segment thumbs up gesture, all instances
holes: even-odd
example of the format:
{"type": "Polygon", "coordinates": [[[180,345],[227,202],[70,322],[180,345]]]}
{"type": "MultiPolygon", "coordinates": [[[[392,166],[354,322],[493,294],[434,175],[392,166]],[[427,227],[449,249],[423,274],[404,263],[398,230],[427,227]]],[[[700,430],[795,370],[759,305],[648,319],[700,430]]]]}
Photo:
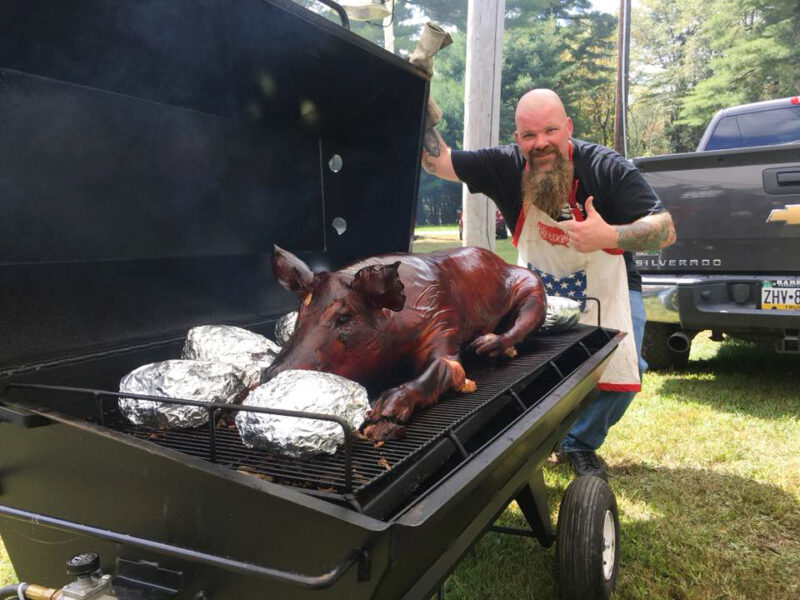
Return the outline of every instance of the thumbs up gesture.
{"type": "Polygon", "coordinates": [[[584,254],[606,248],[616,248],[618,244],[618,233],[614,227],[608,224],[596,210],[593,205],[593,198],[591,195],[585,202],[586,219],[582,221],[572,220],[565,223],[569,238],[569,246],[584,254]]]}

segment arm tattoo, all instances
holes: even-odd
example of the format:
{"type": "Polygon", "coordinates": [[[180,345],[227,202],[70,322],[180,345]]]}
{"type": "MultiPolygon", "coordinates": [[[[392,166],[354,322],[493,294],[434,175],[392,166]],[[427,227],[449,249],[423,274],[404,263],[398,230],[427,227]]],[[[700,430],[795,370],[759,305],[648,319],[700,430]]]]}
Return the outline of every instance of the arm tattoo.
{"type": "Polygon", "coordinates": [[[614,226],[618,233],[618,246],[624,250],[635,252],[655,250],[671,245],[675,240],[674,226],[671,217],[667,211],[644,217],[628,225],[614,226]]]}
{"type": "Polygon", "coordinates": [[[426,153],[432,157],[438,157],[441,153],[441,147],[439,134],[435,129],[431,128],[425,132],[423,146],[426,153]]]}
{"type": "Polygon", "coordinates": [[[422,158],[422,166],[424,170],[430,174],[435,174],[436,170],[434,159],[440,156],[441,152],[441,141],[437,131],[432,128],[426,131],[424,135],[422,158]]]}

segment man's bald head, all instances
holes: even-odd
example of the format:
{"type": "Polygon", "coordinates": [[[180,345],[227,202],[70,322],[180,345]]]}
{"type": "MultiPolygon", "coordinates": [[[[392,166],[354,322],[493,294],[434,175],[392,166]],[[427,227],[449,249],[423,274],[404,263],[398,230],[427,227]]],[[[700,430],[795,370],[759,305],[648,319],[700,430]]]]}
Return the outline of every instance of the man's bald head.
{"type": "Polygon", "coordinates": [[[529,91],[522,96],[518,102],[515,113],[515,122],[518,126],[518,121],[521,116],[531,112],[536,113],[541,113],[545,111],[551,114],[566,118],[566,112],[560,97],[552,90],[544,88],[537,88],[529,91]]]}
{"type": "Polygon", "coordinates": [[[562,101],[553,90],[541,88],[531,90],[522,96],[517,105],[515,116],[515,140],[532,168],[545,170],[551,168],[555,154],[558,153],[565,157],[569,155],[570,139],[573,130],[571,120],[566,114],[562,101]]]}

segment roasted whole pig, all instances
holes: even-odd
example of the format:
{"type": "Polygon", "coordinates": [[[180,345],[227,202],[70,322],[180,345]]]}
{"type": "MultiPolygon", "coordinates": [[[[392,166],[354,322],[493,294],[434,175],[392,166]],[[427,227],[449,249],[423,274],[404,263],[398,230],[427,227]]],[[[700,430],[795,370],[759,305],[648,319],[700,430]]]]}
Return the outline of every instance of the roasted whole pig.
{"type": "Polygon", "coordinates": [[[416,408],[432,405],[447,391],[474,392],[476,384],[467,378],[459,357],[467,351],[488,357],[513,357],[516,353],[514,346],[543,324],[547,301],[540,278],[529,270],[507,264],[491,251],[471,247],[440,251],[429,254],[388,254],[361,260],[335,272],[313,273],[301,259],[276,246],[272,258],[273,273],[283,287],[299,295],[300,303],[295,331],[266,373],[267,379],[286,369],[306,369],[333,373],[363,384],[374,399],[363,432],[371,439],[389,439],[403,437],[406,423],[416,408]]]}

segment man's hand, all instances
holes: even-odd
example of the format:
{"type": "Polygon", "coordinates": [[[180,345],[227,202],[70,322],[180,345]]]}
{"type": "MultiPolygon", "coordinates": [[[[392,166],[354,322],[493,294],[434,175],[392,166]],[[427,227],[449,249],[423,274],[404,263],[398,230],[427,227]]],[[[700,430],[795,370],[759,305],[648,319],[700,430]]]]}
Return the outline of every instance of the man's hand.
{"type": "Polygon", "coordinates": [[[613,248],[617,247],[618,234],[615,228],[607,223],[593,207],[593,199],[591,195],[585,202],[586,219],[582,221],[572,220],[565,223],[569,237],[569,246],[584,254],[607,248],[613,248]]]}
{"type": "Polygon", "coordinates": [[[602,249],[619,248],[626,251],[637,252],[655,250],[669,246],[675,242],[676,236],[671,216],[667,211],[646,216],[630,224],[613,226],[607,223],[593,207],[593,197],[589,197],[585,203],[586,217],[584,221],[571,220],[565,224],[570,238],[569,245],[580,252],[587,253],[602,249]]]}

